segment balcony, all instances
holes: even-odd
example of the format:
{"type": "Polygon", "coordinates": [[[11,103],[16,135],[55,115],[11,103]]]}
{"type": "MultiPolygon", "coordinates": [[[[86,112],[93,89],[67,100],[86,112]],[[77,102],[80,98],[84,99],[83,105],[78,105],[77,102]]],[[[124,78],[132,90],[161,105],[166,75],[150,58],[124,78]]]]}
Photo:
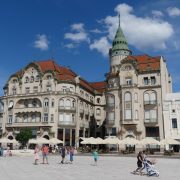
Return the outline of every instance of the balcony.
{"type": "Polygon", "coordinates": [[[30,127],[34,126],[32,127],[41,126],[49,126],[51,125],[47,122],[39,122],[41,121],[33,122],[29,122],[17,121],[19,122],[6,123],[6,127],[30,127]]]}
{"type": "Polygon", "coordinates": [[[157,101],[155,100],[153,101],[144,101],[144,105],[155,105],[153,106],[157,105],[157,101]]]}
{"type": "Polygon", "coordinates": [[[133,83],[128,83],[130,84],[125,83],[127,84],[121,84],[121,87],[124,88],[128,88],[137,87],[137,84],[133,83]]]}
{"type": "Polygon", "coordinates": [[[150,123],[154,124],[159,122],[158,121],[157,118],[153,118],[149,119],[144,119],[144,123],[147,124],[152,124],[150,123]]]}
{"type": "Polygon", "coordinates": [[[64,111],[75,112],[76,111],[76,107],[66,106],[59,106],[58,109],[59,111],[63,111],[64,113],[64,111]]]}
{"type": "Polygon", "coordinates": [[[138,123],[138,121],[133,119],[124,119],[122,122],[123,125],[137,125],[138,123]]]}
{"type": "Polygon", "coordinates": [[[58,124],[60,126],[75,126],[76,125],[74,121],[59,121],[58,124]]]}
{"type": "Polygon", "coordinates": [[[21,113],[34,112],[41,112],[42,110],[42,108],[40,107],[27,107],[23,108],[14,108],[14,112],[17,113],[21,113]]]}

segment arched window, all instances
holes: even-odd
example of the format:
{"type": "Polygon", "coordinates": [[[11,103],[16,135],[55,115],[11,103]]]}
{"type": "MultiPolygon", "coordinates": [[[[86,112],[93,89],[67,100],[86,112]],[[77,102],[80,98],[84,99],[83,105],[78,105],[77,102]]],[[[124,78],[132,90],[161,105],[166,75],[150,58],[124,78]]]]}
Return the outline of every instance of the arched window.
{"type": "Polygon", "coordinates": [[[97,102],[99,105],[100,101],[100,98],[97,98],[97,102]]]}
{"type": "Polygon", "coordinates": [[[49,99],[45,98],[44,101],[44,107],[49,107],[49,99]]]}
{"type": "Polygon", "coordinates": [[[156,93],[154,92],[153,91],[150,95],[150,100],[151,104],[156,104],[156,93]]]}
{"type": "Polygon", "coordinates": [[[144,95],[144,104],[149,104],[150,102],[150,98],[149,93],[145,92],[144,95]]]}
{"type": "Polygon", "coordinates": [[[4,109],[4,104],[1,100],[0,102],[0,111],[1,113],[4,109]]]}
{"type": "Polygon", "coordinates": [[[125,102],[131,101],[131,93],[127,92],[125,94],[125,102]]]}
{"type": "Polygon", "coordinates": [[[71,104],[71,102],[68,98],[65,103],[65,107],[68,108],[70,108],[71,104]]]}
{"type": "Polygon", "coordinates": [[[73,100],[72,103],[72,107],[75,107],[75,100],[73,100]]]}
{"type": "Polygon", "coordinates": [[[130,92],[126,92],[124,96],[125,101],[124,102],[125,114],[124,112],[125,118],[125,120],[129,120],[132,119],[132,97],[130,92]]]}
{"type": "Polygon", "coordinates": [[[64,107],[64,100],[62,99],[60,99],[59,104],[60,107],[64,107]]]}
{"type": "Polygon", "coordinates": [[[98,108],[96,110],[96,115],[99,116],[101,115],[101,110],[102,109],[98,108]]]}

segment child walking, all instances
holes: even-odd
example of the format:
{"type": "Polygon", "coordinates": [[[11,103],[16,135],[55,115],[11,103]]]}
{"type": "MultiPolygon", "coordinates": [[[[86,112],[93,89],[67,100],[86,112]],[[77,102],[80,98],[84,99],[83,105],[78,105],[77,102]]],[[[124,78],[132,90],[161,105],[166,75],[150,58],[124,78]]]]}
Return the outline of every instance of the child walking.
{"type": "Polygon", "coordinates": [[[92,154],[93,154],[94,161],[94,165],[97,166],[98,154],[97,150],[95,148],[92,154]]]}
{"type": "Polygon", "coordinates": [[[39,159],[39,153],[38,155],[39,150],[38,145],[36,145],[34,151],[34,156],[35,160],[34,165],[38,165],[38,163],[37,163],[39,159]]]}

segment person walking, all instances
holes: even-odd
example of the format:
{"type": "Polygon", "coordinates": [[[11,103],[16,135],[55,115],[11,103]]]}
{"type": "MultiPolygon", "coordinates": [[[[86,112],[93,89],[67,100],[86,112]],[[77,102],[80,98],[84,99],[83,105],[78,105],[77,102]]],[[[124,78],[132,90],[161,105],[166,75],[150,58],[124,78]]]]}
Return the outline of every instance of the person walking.
{"type": "Polygon", "coordinates": [[[43,160],[43,164],[45,164],[45,160],[46,160],[46,164],[50,164],[48,162],[48,157],[49,149],[47,145],[43,145],[42,150],[41,148],[42,152],[43,160]]]}
{"type": "Polygon", "coordinates": [[[39,153],[38,155],[39,151],[38,145],[36,145],[34,151],[34,156],[35,160],[34,165],[38,165],[38,163],[37,163],[39,159],[39,153]]]}
{"type": "Polygon", "coordinates": [[[70,162],[72,165],[73,161],[74,151],[74,148],[72,147],[70,147],[70,152],[69,150],[70,156],[70,162]]]}
{"type": "Polygon", "coordinates": [[[97,150],[95,148],[92,154],[93,154],[94,161],[94,165],[97,166],[98,154],[97,150]]]}
{"type": "Polygon", "coordinates": [[[136,174],[139,170],[140,172],[140,170],[142,167],[143,158],[142,155],[142,151],[140,151],[137,156],[137,169],[131,173],[136,174]]]}
{"type": "Polygon", "coordinates": [[[64,164],[64,161],[66,153],[66,148],[64,146],[60,149],[61,159],[62,157],[61,162],[61,164],[64,164]]]}
{"type": "Polygon", "coordinates": [[[147,154],[145,150],[143,150],[142,155],[142,162],[143,166],[140,170],[139,173],[140,171],[140,175],[143,175],[143,172],[142,171],[146,168],[147,154]]]}

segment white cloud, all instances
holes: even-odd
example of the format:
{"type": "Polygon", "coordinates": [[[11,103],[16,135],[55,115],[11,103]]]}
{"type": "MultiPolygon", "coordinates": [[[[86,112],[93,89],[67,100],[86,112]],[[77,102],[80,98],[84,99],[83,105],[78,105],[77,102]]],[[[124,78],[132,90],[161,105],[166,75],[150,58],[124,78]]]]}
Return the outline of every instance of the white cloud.
{"type": "Polygon", "coordinates": [[[49,46],[49,42],[46,35],[45,34],[39,35],[41,34],[37,35],[37,40],[35,40],[34,45],[34,47],[39,49],[43,51],[46,50],[48,50],[49,46]]]}
{"type": "Polygon", "coordinates": [[[76,32],[69,33],[65,33],[64,38],[67,39],[68,39],[74,42],[79,43],[85,41],[89,43],[90,41],[90,40],[87,33],[84,28],[84,24],[80,23],[76,23],[78,24],[72,24],[71,27],[71,31],[75,31],[76,32]]]}
{"type": "Polygon", "coordinates": [[[167,10],[167,11],[169,15],[169,16],[173,17],[178,16],[180,16],[180,9],[176,7],[169,7],[167,10]]]}
{"type": "Polygon", "coordinates": [[[77,44],[70,43],[63,46],[67,48],[69,49],[72,49],[77,47],[77,44]]]}
{"type": "Polygon", "coordinates": [[[99,52],[103,54],[103,56],[107,56],[109,51],[109,49],[111,46],[111,45],[108,41],[107,37],[102,37],[98,40],[94,40],[94,41],[90,46],[90,48],[91,50],[95,49],[99,52]]]}
{"type": "Polygon", "coordinates": [[[103,32],[96,28],[91,30],[90,31],[90,32],[99,34],[103,32]]]}
{"type": "Polygon", "coordinates": [[[164,16],[164,14],[160,11],[156,10],[152,10],[152,13],[155,18],[160,18],[164,16]]]}
{"type": "MultiPolygon", "coordinates": [[[[129,44],[130,44],[141,50],[148,48],[155,49],[165,49],[166,47],[166,41],[171,37],[173,33],[173,29],[171,25],[168,22],[160,20],[159,19],[138,17],[137,16],[133,14],[133,8],[130,6],[124,3],[125,4],[120,4],[115,8],[115,12],[120,13],[121,17],[121,26],[129,44]]],[[[107,16],[104,20],[105,23],[108,30],[108,38],[112,40],[113,40],[118,26],[118,16],[107,16]]]]}

